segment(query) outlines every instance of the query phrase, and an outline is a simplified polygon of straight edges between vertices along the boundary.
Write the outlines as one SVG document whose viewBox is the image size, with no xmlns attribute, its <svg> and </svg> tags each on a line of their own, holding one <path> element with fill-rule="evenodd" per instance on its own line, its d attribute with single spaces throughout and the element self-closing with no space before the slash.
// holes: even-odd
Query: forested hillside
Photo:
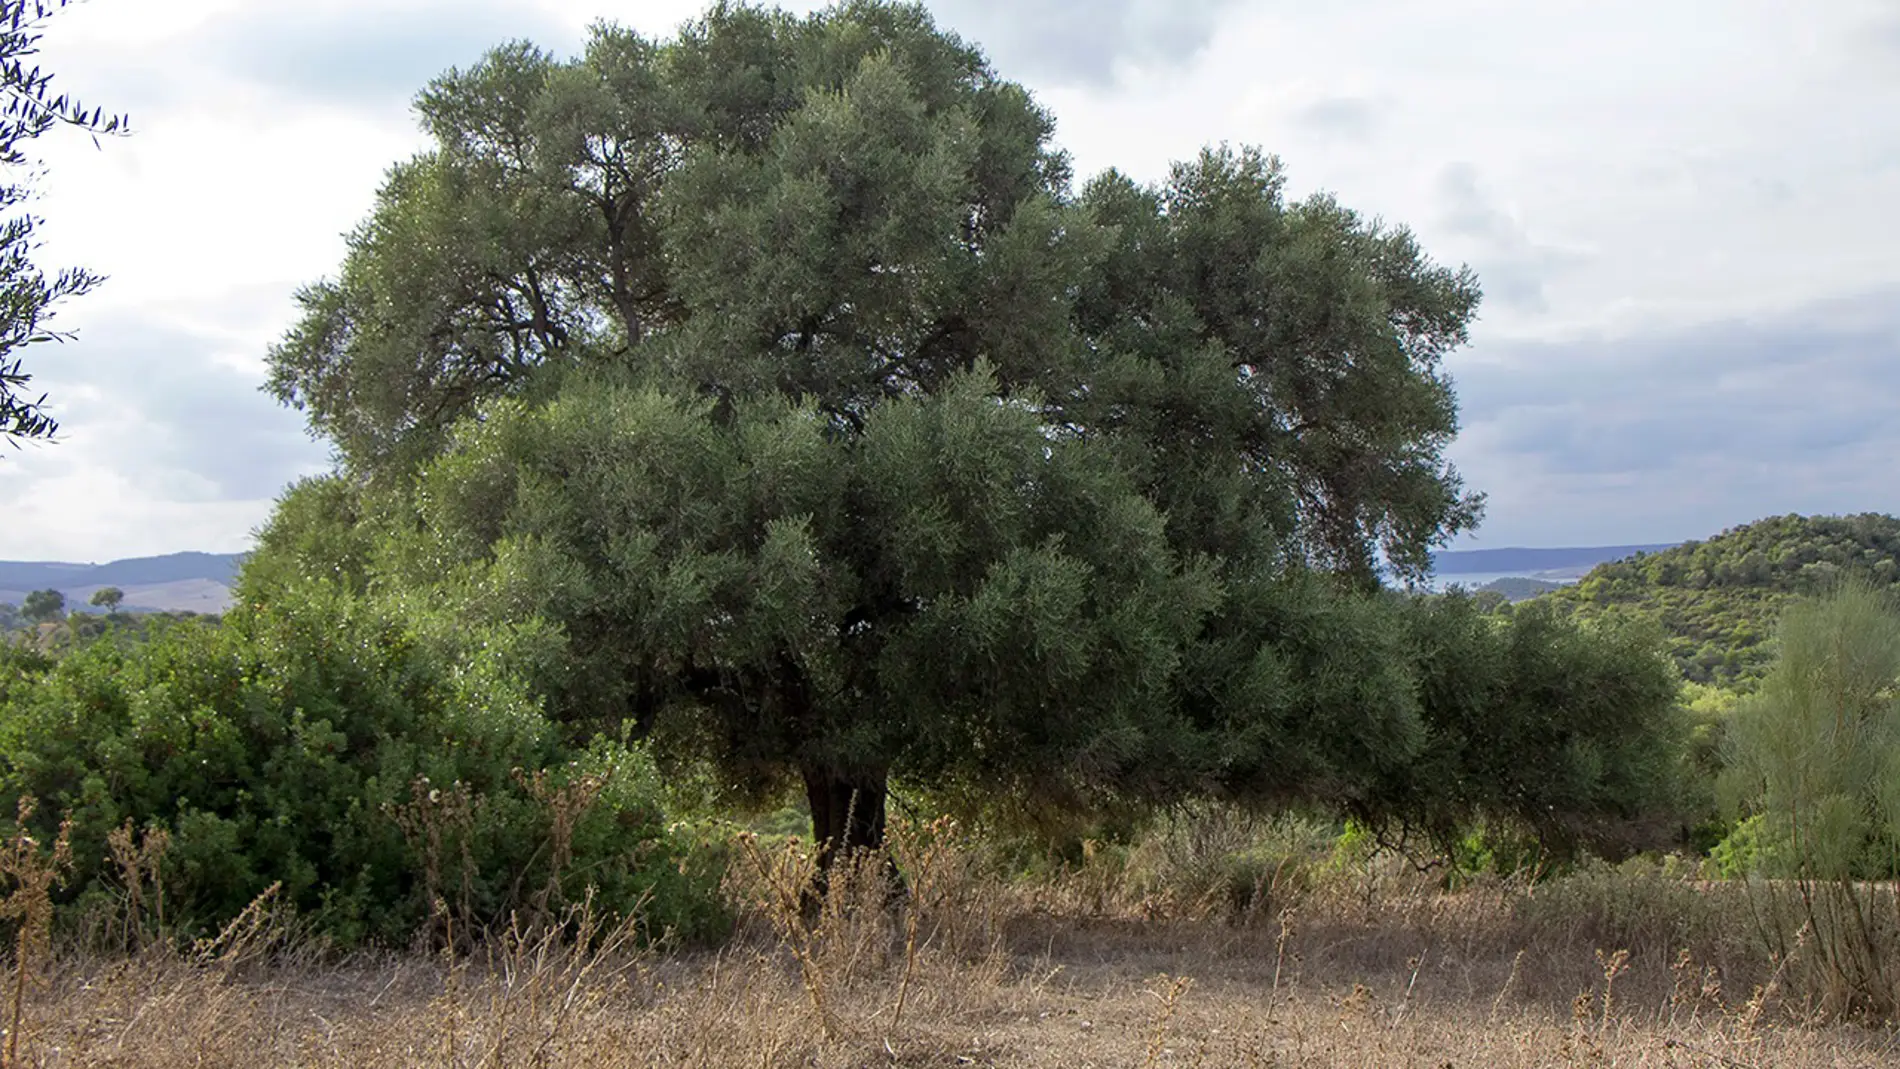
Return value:
<svg viewBox="0 0 1900 1069">
<path fill-rule="evenodd" d="M 1889 515 L 1869 513 L 1850 516 L 1779 516 L 1734 528 L 1710 539 L 1600 565 L 1579 582 L 1547 596 L 1591 618 L 1610 613 L 1631 613 L 1657 620 L 1669 635 L 1671 651 L 1687 678 L 1701 683 L 1750 683 L 1762 673 L 1772 655 L 1771 642 L 1781 611 L 1795 599 L 1828 589 L 1846 577 L 1862 577 L 1887 587 L 1900 580 L 1900 521 Z"/>
<path fill-rule="evenodd" d="M 1565 584 L 1555 581 L 1519 576 L 1508 576 L 1493 580 L 1476 588 L 1478 595 L 1492 595 L 1510 602 L 1521 601 L 1561 589 Z"/>
</svg>

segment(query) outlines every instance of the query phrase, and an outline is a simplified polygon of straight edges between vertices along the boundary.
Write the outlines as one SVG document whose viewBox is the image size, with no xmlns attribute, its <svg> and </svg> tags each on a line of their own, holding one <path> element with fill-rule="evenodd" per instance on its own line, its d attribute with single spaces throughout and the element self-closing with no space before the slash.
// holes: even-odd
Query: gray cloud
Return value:
<svg viewBox="0 0 1900 1069">
<path fill-rule="evenodd" d="M 1788 512 L 1900 511 L 1900 487 L 1891 476 L 1900 441 L 1900 290 L 1885 290 L 1749 320 L 1728 320 L 1648 335 L 1585 338 L 1562 343 L 1518 343 L 1464 362 L 1455 374 L 1466 431 L 1454 453 L 1476 488 L 1493 491 L 1484 544 L 1552 544 L 1636 538 L 1674 539 L 1703 536 L 1769 514 Z"/>
<path fill-rule="evenodd" d="M 1891 10 L 1868 22 L 1866 40 L 1877 48 L 1886 52 L 1889 58 L 1900 53 L 1900 12 Z"/>
<path fill-rule="evenodd" d="M 1191 61 L 1210 41 L 1218 18 L 1236 0 L 1041 0 L 1035 4 L 1011 0 L 942 0 L 932 6 L 941 24 L 982 45 L 1002 70 L 1042 81 L 1104 87 L 1114 84 L 1116 64 L 1122 60 L 1176 67 Z"/>
<path fill-rule="evenodd" d="M 1382 105 L 1368 98 L 1342 96 L 1321 98 L 1303 105 L 1294 111 L 1292 119 L 1297 126 L 1316 134 L 1354 141 L 1366 141 L 1376 133 L 1382 117 Z"/>
<path fill-rule="evenodd" d="M 343 11 L 306 6 L 249 5 L 207 21 L 189 45 L 201 64 L 304 99 L 313 98 L 348 106 L 405 103 L 433 78 L 451 67 L 470 65 L 489 49 L 508 40 L 525 38 L 560 52 L 572 44 L 569 33 L 532 4 L 516 0 L 479 0 L 470 3 L 427 0 L 422 3 L 393 3 L 377 11 Z"/>
<path fill-rule="evenodd" d="M 105 464 L 158 498 L 175 501 L 234 501 L 272 498 L 293 478 L 323 464 L 326 450 L 306 437 L 301 418 L 259 391 L 260 376 L 219 359 L 236 348 L 228 340 L 150 322 L 139 315 L 97 319 L 59 350 L 57 360 L 42 360 L 42 379 L 60 410 L 62 440 L 54 449 Z"/>
<path fill-rule="evenodd" d="M 1585 258 L 1561 248 L 1533 241 L 1522 223 L 1491 200 L 1481 185 L 1475 168 L 1463 162 L 1447 166 L 1440 174 L 1437 186 L 1441 225 L 1446 232 L 1469 240 L 1477 250 L 1471 258 L 1482 281 L 1487 302 L 1538 313 L 1547 309 L 1545 287 L 1552 275 L 1580 264 Z"/>
</svg>

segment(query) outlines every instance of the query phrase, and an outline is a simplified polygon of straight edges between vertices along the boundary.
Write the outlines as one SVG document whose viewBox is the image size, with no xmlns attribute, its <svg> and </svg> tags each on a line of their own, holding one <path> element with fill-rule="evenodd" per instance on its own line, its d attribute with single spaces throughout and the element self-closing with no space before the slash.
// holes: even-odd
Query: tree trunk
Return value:
<svg viewBox="0 0 1900 1069">
<path fill-rule="evenodd" d="M 828 867 L 835 855 L 861 849 L 877 849 L 883 846 L 886 818 L 886 774 L 881 770 L 845 773 L 832 769 L 806 767 L 803 771 L 812 818 L 814 843 L 818 846 L 821 867 Z"/>
<path fill-rule="evenodd" d="M 845 772 L 832 768 L 807 766 L 803 772 L 812 819 L 813 837 L 817 852 L 813 891 L 820 902 L 828 889 L 830 871 L 836 862 L 860 850 L 883 851 L 886 825 L 887 773 L 883 768 Z M 894 893 L 901 893 L 893 860 L 886 854 L 884 862 Z"/>
</svg>

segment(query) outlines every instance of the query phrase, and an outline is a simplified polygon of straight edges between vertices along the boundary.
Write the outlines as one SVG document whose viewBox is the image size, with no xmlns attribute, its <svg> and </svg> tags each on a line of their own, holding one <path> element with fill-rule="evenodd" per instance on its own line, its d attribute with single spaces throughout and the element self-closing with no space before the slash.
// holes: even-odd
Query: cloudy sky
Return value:
<svg viewBox="0 0 1900 1069">
<path fill-rule="evenodd" d="M 1488 519 L 1471 546 L 1631 543 L 1697 538 L 1768 514 L 1900 510 L 1900 0 L 1539 0 L 1339 0 L 934 0 L 938 20 L 984 46 L 1002 73 L 1029 86 L 1059 119 L 1058 137 L 1085 174 L 1111 165 L 1147 179 L 1209 142 L 1255 143 L 1285 158 L 1295 194 L 1330 189 L 1351 207 L 1411 226 L 1438 259 L 1472 264 L 1488 293 L 1473 345 L 1453 360 L 1466 427 L 1453 453 L 1472 485 L 1490 494 Z M 241 550 L 287 480 L 327 466 L 326 450 L 259 390 L 264 352 L 291 320 L 294 288 L 334 270 L 386 167 L 422 146 L 407 101 L 431 76 L 513 36 L 569 52 L 597 17 L 666 37 L 702 4 L 662 0 L 90 0 L 53 20 L 42 57 L 64 90 L 132 116 L 136 135 L 95 148 L 81 137 L 47 140 L 42 263 L 90 265 L 111 280 L 59 317 L 80 339 L 26 354 L 64 424 L 62 442 L 0 453 L 0 558 L 96 560 L 190 549 Z"/>
</svg>

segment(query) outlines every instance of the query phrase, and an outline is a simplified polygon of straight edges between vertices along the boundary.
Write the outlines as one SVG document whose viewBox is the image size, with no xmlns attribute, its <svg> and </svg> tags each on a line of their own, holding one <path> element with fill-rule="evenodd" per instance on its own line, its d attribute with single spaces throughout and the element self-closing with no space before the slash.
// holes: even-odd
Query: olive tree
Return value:
<svg viewBox="0 0 1900 1069">
<path fill-rule="evenodd" d="M 539 617 L 557 626 L 561 643 L 529 667 L 553 711 L 574 726 L 625 727 L 716 763 L 734 791 L 802 779 L 822 843 L 876 843 L 892 776 L 1077 806 L 1114 796 L 1365 799 L 1403 770 L 1427 741 L 1406 604 L 1380 584 L 1424 577 L 1431 548 L 1476 522 L 1481 505 L 1444 458 L 1457 413 L 1442 357 L 1463 342 L 1479 296 L 1471 273 L 1434 264 L 1406 231 L 1367 221 L 1326 196 L 1288 202 L 1279 161 L 1254 150 L 1209 150 L 1150 185 L 1110 172 L 1077 185 L 1044 109 L 916 5 L 855 1 L 805 17 L 723 4 L 663 42 L 604 25 L 573 60 L 516 43 L 434 81 L 416 103 L 432 147 L 394 168 L 336 277 L 303 291 L 303 317 L 271 353 L 271 388 L 339 448 L 339 472 L 295 489 L 260 543 L 244 596 L 267 599 L 273 578 L 318 570 L 382 592 L 422 591 L 474 619 Z"/>
</svg>

